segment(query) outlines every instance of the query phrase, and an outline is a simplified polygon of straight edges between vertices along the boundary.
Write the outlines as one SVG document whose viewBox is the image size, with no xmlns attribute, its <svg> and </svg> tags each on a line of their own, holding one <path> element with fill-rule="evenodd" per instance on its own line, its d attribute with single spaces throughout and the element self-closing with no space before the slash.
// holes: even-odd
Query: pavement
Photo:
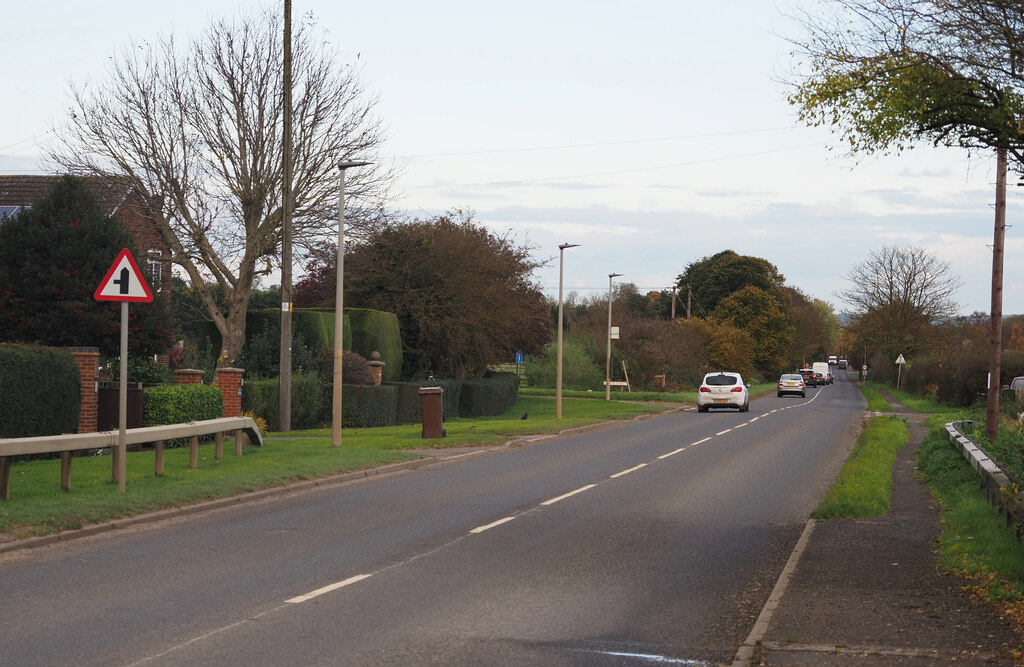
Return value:
<svg viewBox="0 0 1024 667">
<path fill-rule="evenodd" d="M 896 413 L 906 418 L 910 427 L 910 442 L 898 453 L 893 472 L 893 492 L 890 513 L 878 518 L 809 521 L 800 541 L 747 642 L 739 651 L 734 665 L 945 665 L 1024 665 L 1024 639 L 995 608 L 980 601 L 969 592 L 970 582 L 958 576 L 939 572 L 936 543 L 940 530 L 940 509 L 916 471 L 916 453 L 929 430 L 922 424 L 927 415 L 915 414 L 887 396 Z"/>
</svg>

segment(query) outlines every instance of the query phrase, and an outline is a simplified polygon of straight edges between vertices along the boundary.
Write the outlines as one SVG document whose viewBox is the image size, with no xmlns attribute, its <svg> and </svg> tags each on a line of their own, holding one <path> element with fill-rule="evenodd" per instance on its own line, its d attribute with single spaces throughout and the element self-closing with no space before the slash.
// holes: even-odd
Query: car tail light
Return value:
<svg viewBox="0 0 1024 667">
<path fill-rule="evenodd" d="M 731 389 L 731 392 L 742 392 L 743 390 L 743 388 L 738 386 Z"/>
<path fill-rule="evenodd" d="M 710 389 L 707 387 L 702 386 L 699 390 L 702 393 L 710 393 Z"/>
</svg>

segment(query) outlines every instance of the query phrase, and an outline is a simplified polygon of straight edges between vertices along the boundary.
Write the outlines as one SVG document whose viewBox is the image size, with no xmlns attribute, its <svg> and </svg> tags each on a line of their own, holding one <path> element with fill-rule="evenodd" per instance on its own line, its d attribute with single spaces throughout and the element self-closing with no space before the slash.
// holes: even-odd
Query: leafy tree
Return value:
<svg viewBox="0 0 1024 667">
<path fill-rule="evenodd" d="M 900 354 L 911 356 L 926 348 L 933 339 L 933 324 L 954 316 L 959 305 L 952 299 L 960 284 L 959 279 L 951 274 L 949 263 L 939 259 L 922 248 L 907 246 L 886 246 L 870 252 L 867 259 L 853 267 L 846 278 L 852 285 L 849 289 L 841 292 L 840 296 L 855 309 L 855 316 L 860 320 L 859 329 L 864 344 L 894 359 Z"/>
<path fill-rule="evenodd" d="M 766 378 L 782 372 L 787 367 L 787 353 L 793 333 L 793 328 L 779 299 L 771 293 L 755 286 L 747 286 L 722 300 L 712 314 L 715 319 L 729 322 L 735 327 L 750 334 L 754 341 L 752 362 L 755 368 Z"/>
<path fill-rule="evenodd" d="M 989 375 L 1000 378 L 1002 324 L 1002 281 L 1006 204 L 1006 173 L 1010 156 L 1018 171 L 1024 171 L 1024 73 L 1020 65 L 1024 27 L 1024 6 L 1017 0 L 831 0 L 832 12 L 821 17 L 805 16 L 806 38 L 796 44 L 810 68 L 789 100 L 800 108 L 800 118 L 811 125 L 831 125 L 840 129 L 852 152 L 899 151 L 919 141 L 971 149 L 994 149 L 997 159 L 989 361 Z M 995 384 L 988 389 L 986 435 L 994 441 L 998 435 L 999 389 Z"/>
<path fill-rule="evenodd" d="M 453 211 L 428 220 L 411 220 L 383 228 L 349 250 L 345 260 L 345 304 L 394 312 L 398 316 L 403 340 L 403 367 L 408 362 L 412 373 L 446 375 L 459 379 L 484 372 L 487 364 L 510 360 L 516 351 L 537 352 L 550 339 L 552 326 L 545 299 L 530 275 L 540 264 L 529 257 L 529 248 L 515 245 L 510 238 L 495 235 L 474 222 L 471 214 Z"/>
<path fill-rule="evenodd" d="M 782 289 L 786 297 L 786 305 L 785 309 L 787 320 L 792 324 L 793 329 L 786 355 L 788 368 L 795 369 L 814 360 L 822 359 L 827 347 L 827 339 L 822 316 L 814 301 L 807 298 L 799 289 L 787 287 Z"/>
<path fill-rule="evenodd" d="M 58 138 L 49 156 L 63 171 L 126 178 L 141 192 L 148 194 L 146 209 L 172 252 L 171 260 L 183 268 L 209 316 L 222 335 L 221 362 L 235 364 L 245 341 L 245 317 L 251 294 L 261 276 L 271 275 L 278 260 L 282 227 L 283 16 L 267 10 L 239 18 L 214 20 L 203 34 L 181 44 L 170 37 L 128 46 L 113 58 L 106 81 L 72 87 L 69 120 L 54 131 Z M 337 161 L 359 159 L 382 163 L 377 154 L 385 135 L 373 112 L 377 99 L 367 94 L 355 68 L 336 64 L 337 55 L 311 21 L 293 31 L 292 47 L 294 145 L 292 152 L 293 227 L 297 246 L 336 235 L 338 192 Z M 378 210 L 394 175 L 385 166 L 354 169 L 346 178 L 350 233 L 358 233 L 376 220 L 360 212 Z"/>
<path fill-rule="evenodd" d="M 728 320 L 720 320 L 713 317 L 706 319 L 692 318 L 687 324 L 703 334 L 708 356 L 706 371 L 726 370 L 732 372 L 738 372 L 745 378 L 752 376 L 754 368 L 752 361 L 754 354 L 755 341 L 750 333 L 737 327 Z"/>
<path fill-rule="evenodd" d="M 80 179 L 65 175 L 48 193 L 21 212 L 0 222 L 0 340 L 39 343 L 55 346 L 97 346 L 103 355 L 120 355 L 120 303 L 96 301 L 93 295 L 121 250 L 126 247 L 136 256 L 131 235 L 112 218 L 106 216 L 89 187 Z M 153 303 L 132 303 L 129 308 L 129 343 L 132 356 L 143 356 L 167 352 L 171 344 L 165 295 L 156 292 Z"/>
<path fill-rule="evenodd" d="M 773 264 L 761 258 L 740 255 L 731 250 L 726 250 L 689 264 L 677 280 L 677 287 L 685 293 L 688 285 L 692 292 L 697 312 L 702 312 L 705 317 L 717 308 L 723 299 L 747 286 L 757 287 L 764 291 L 769 292 L 783 284 L 785 279 Z"/>
</svg>

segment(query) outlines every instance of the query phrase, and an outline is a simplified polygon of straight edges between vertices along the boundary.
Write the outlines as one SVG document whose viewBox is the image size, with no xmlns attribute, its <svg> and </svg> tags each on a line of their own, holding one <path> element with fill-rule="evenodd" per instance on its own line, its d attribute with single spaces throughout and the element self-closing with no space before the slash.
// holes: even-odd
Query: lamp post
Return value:
<svg viewBox="0 0 1024 667">
<path fill-rule="evenodd" d="M 605 380 L 606 390 L 606 400 L 610 400 L 610 371 L 611 349 L 612 298 L 612 279 L 623 274 L 611 273 L 609 277 L 608 308 L 607 350 L 606 361 L 606 376 Z"/>
<path fill-rule="evenodd" d="M 571 244 L 565 243 L 559 245 L 560 254 L 559 267 L 558 321 L 557 344 L 556 391 L 556 419 L 562 419 L 562 371 L 563 349 L 563 268 L 564 250 L 573 247 L 578 247 L 579 244 Z"/>
<path fill-rule="evenodd" d="M 344 263 L 344 201 L 346 168 L 364 166 L 372 163 L 363 161 L 339 161 L 337 165 L 340 171 L 339 204 L 339 219 L 336 284 L 335 325 L 333 353 L 334 353 L 332 410 L 332 446 L 338 446 L 342 445 L 342 403 L 343 357 L 343 289 Z"/>
</svg>

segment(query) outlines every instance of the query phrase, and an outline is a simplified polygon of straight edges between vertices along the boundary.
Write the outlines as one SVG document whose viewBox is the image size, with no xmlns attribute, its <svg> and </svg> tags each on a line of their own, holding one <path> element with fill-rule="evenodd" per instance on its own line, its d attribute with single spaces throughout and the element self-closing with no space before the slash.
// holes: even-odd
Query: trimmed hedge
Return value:
<svg viewBox="0 0 1024 667">
<path fill-rule="evenodd" d="M 323 405 L 325 400 L 320 378 L 312 373 L 307 375 L 293 375 L 292 380 L 291 403 L 291 427 L 296 430 L 319 428 L 323 423 Z M 244 381 L 242 388 L 242 412 L 252 412 L 267 421 L 268 430 L 280 430 L 279 410 L 279 380 Z M 330 398 L 328 394 L 326 400 L 330 406 Z"/>
<path fill-rule="evenodd" d="M 363 428 L 420 422 L 422 418 L 419 388 L 440 386 L 443 390 L 443 418 L 501 415 L 515 404 L 518 397 L 519 377 L 514 373 L 494 373 L 487 377 L 460 382 L 452 380 L 439 380 L 385 384 L 380 386 L 344 384 L 342 399 L 342 425 L 348 428 Z M 293 377 L 292 413 L 292 427 L 297 430 L 323 427 L 332 421 L 332 388 L 313 375 Z M 265 419 L 270 430 L 279 430 L 278 380 L 247 381 L 243 384 L 242 409 Z"/>
<path fill-rule="evenodd" d="M 0 437 L 13 438 L 78 433 L 81 402 L 80 374 L 73 356 L 68 350 L 31 345 L 0 343 Z"/>
<path fill-rule="evenodd" d="M 422 414 L 421 401 L 418 390 L 423 387 L 442 387 L 443 417 L 458 416 L 460 412 L 459 407 L 462 383 L 452 380 L 420 380 L 422 381 L 393 383 L 397 393 L 396 414 L 395 420 L 397 424 L 416 423 L 422 422 Z"/>
<path fill-rule="evenodd" d="M 201 384 L 190 384 L 186 385 L 166 385 L 144 388 L 144 414 L 143 421 L 145 426 L 152 426 L 187 423 L 193 421 L 199 421 L 224 417 L 222 390 L 218 387 Z"/>
<path fill-rule="evenodd" d="M 380 386 L 366 385 L 343 385 L 342 400 L 342 426 L 353 428 L 364 428 L 386 426 L 392 426 L 396 424 L 396 409 L 398 392 L 396 386 L 384 385 Z"/>
<path fill-rule="evenodd" d="M 514 373 L 501 372 L 486 375 L 484 378 L 467 380 L 462 383 L 459 410 L 459 417 L 497 416 L 504 413 L 516 403 L 520 379 L 518 375 Z"/>
<path fill-rule="evenodd" d="M 345 316 L 351 327 L 352 350 L 369 360 L 374 351 L 379 352 L 385 365 L 383 369 L 383 379 L 387 382 L 397 382 L 401 377 L 403 359 L 401 335 L 398 319 L 396 313 L 367 309 L 345 308 Z"/>
</svg>

